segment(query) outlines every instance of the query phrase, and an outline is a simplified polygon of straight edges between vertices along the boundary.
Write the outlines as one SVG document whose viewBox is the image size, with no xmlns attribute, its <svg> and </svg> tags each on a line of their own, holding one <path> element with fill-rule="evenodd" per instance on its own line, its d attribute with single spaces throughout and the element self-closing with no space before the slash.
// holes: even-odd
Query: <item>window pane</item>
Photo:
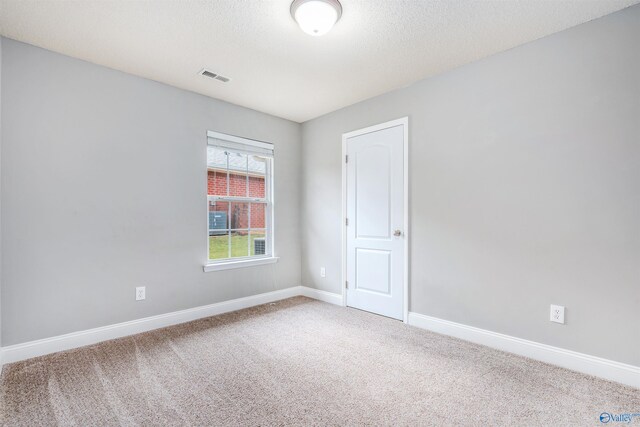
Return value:
<svg viewBox="0 0 640 427">
<path fill-rule="evenodd" d="M 224 234 L 220 234 L 209 236 L 209 259 L 213 260 L 220 259 L 224 259 L 229 257 L 229 233 L 224 231 Z"/>
<path fill-rule="evenodd" d="M 249 197 L 265 198 L 266 196 L 265 188 L 266 176 L 266 162 L 269 160 L 261 156 L 251 155 L 248 159 L 249 187 Z"/>
<path fill-rule="evenodd" d="M 272 165 L 272 157 L 258 154 L 251 142 L 246 147 L 236 138 L 213 137 L 209 134 L 207 153 L 207 180 L 209 259 L 213 261 L 222 261 L 246 257 L 270 255 L 267 242 L 273 243 L 269 230 L 272 217 L 272 206 L 269 199 Z M 217 141 L 220 145 L 216 146 Z"/>
<path fill-rule="evenodd" d="M 248 257 L 248 230 L 238 230 L 231 232 L 231 257 Z"/>
<path fill-rule="evenodd" d="M 230 217 L 231 229 L 245 229 L 249 228 L 249 203 L 245 202 L 231 202 L 231 210 Z"/>
<path fill-rule="evenodd" d="M 224 234 L 229 227 L 228 220 L 228 212 L 229 204 L 228 202 L 224 202 L 209 200 L 209 236 Z"/>
<path fill-rule="evenodd" d="M 225 196 L 227 195 L 228 182 L 227 165 L 228 156 L 226 152 L 217 148 L 209 146 L 207 154 L 208 184 L 208 195 Z"/>
<path fill-rule="evenodd" d="M 250 220 L 250 229 L 261 229 L 266 228 L 266 203 L 251 203 L 250 206 L 251 211 Z"/>
<path fill-rule="evenodd" d="M 243 197 L 247 197 L 248 193 L 247 189 L 248 183 L 248 175 L 247 171 L 248 163 L 248 156 L 244 154 L 231 152 L 228 154 L 229 166 L 229 196 Z"/>
<path fill-rule="evenodd" d="M 267 254 L 266 245 L 266 230 L 251 230 L 250 237 L 250 247 L 251 255 L 263 255 Z"/>
</svg>

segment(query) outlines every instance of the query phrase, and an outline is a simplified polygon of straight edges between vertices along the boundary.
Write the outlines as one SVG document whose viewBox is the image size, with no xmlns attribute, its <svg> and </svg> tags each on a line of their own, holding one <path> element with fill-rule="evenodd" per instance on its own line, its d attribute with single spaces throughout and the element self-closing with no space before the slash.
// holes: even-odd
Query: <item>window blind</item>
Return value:
<svg viewBox="0 0 640 427">
<path fill-rule="evenodd" d="M 208 131 L 208 144 L 214 146 L 230 150 L 247 154 L 258 155 L 272 158 L 274 153 L 274 148 L 273 144 L 266 142 L 254 140 L 218 133 L 219 132 Z"/>
</svg>

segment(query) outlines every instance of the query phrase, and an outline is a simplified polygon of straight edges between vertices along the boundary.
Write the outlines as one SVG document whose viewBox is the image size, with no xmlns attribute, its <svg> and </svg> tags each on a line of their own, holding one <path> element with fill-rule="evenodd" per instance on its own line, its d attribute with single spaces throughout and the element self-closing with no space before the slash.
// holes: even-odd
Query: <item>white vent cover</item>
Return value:
<svg viewBox="0 0 640 427">
<path fill-rule="evenodd" d="M 225 83 L 230 81 L 230 78 L 223 76 L 206 69 L 202 69 L 199 73 L 200 75 L 220 81 Z"/>
</svg>

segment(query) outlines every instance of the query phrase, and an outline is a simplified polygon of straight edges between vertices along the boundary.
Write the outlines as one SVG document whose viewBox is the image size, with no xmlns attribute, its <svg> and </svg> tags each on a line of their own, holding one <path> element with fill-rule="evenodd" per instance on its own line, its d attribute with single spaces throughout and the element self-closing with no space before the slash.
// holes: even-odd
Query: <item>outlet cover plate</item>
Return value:
<svg viewBox="0 0 640 427">
<path fill-rule="evenodd" d="M 320 275 L 322 278 L 326 277 L 326 271 L 325 267 L 321 267 L 320 270 Z"/>
<path fill-rule="evenodd" d="M 136 287 L 136 301 L 145 300 L 146 296 L 146 287 L 142 286 L 144 287 Z"/>
<path fill-rule="evenodd" d="M 550 321 L 562 324 L 566 323 L 565 322 L 565 307 L 563 306 L 555 305 L 551 305 L 550 308 Z"/>
</svg>

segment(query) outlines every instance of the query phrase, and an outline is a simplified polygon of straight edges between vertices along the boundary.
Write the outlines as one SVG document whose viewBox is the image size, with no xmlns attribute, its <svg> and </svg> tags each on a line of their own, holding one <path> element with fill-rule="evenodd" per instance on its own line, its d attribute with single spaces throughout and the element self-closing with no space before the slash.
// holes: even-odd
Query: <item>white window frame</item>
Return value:
<svg viewBox="0 0 640 427">
<path fill-rule="evenodd" d="M 279 258 L 275 256 L 274 233 L 274 221 L 273 174 L 274 165 L 273 144 L 212 131 L 207 131 L 207 148 L 211 146 L 251 154 L 272 153 L 267 155 L 271 161 L 266 162 L 265 179 L 265 198 L 240 197 L 232 196 L 209 196 L 207 190 L 206 205 L 206 234 L 207 238 L 205 272 L 216 271 L 275 263 Z M 227 258 L 216 260 L 209 259 L 210 250 L 209 205 L 210 200 L 226 202 L 240 202 L 253 203 L 258 202 L 265 203 L 265 254 L 243 257 Z M 249 236 L 251 228 L 248 223 Z M 206 175 L 208 181 L 208 166 Z M 228 221 L 232 220 L 228 216 Z M 249 245 L 251 241 L 249 237 Z"/>
</svg>

